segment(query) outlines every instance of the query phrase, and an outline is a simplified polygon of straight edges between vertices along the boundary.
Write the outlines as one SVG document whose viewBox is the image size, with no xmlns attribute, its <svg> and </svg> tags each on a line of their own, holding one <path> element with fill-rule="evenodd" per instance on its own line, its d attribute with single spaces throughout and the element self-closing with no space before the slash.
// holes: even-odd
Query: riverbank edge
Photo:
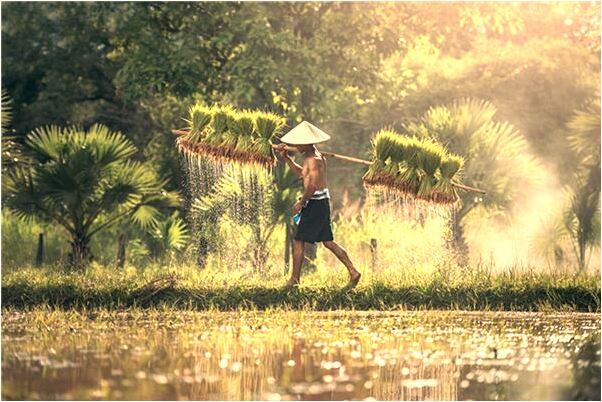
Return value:
<svg viewBox="0 0 602 402">
<path fill-rule="evenodd" d="M 555 311 L 600 312 L 601 288 L 594 289 L 577 285 L 557 286 L 533 284 L 527 287 L 498 286 L 486 287 L 447 286 L 439 284 L 428 287 L 411 286 L 395 287 L 379 284 L 353 289 L 304 287 L 287 290 L 281 288 L 237 286 L 211 289 L 178 287 L 172 284 L 160 286 L 146 286 L 134 289 L 123 287 L 103 289 L 65 284 L 34 286 L 24 283 L 12 283 L 1 287 L 2 307 L 24 310 L 44 305 L 62 309 L 77 309 L 104 308 L 108 309 L 166 307 L 177 309 L 210 310 L 230 311 L 235 310 L 262 310 L 275 308 L 322 311 L 337 310 L 467 310 L 518 311 Z"/>
</svg>

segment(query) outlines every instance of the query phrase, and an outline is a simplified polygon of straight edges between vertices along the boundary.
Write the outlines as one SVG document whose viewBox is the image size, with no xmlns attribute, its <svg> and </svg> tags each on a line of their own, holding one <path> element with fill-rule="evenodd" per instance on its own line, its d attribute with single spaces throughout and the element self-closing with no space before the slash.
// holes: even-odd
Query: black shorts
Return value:
<svg viewBox="0 0 602 402">
<path fill-rule="evenodd" d="M 302 209 L 301 216 L 294 239 L 299 240 L 306 242 L 312 243 L 329 241 L 333 241 L 333 236 L 330 217 L 330 205 L 328 197 L 320 200 L 309 200 L 307 206 Z"/>
</svg>

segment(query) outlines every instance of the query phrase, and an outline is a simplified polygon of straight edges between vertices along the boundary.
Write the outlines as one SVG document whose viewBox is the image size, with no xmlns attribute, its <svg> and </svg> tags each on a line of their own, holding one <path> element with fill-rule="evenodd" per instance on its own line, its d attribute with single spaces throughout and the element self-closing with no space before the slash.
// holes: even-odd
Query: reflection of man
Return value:
<svg viewBox="0 0 602 402">
<path fill-rule="evenodd" d="M 315 144 L 329 140 L 330 136 L 308 122 L 304 121 L 280 139 L 282 143 L 278 148 L 279 152 L 294 173 L 303 179 L 304 194 L 301 199 L 293 205 L 293 213 L 302 213 L 294 240 L 293 253 L 293 266 L 292 275 L 286 286 L 291 287 L 299 284 L 300 278 L 300 271 L 304 256 L 305 242 L 315 243 L 322 242 L 346 267 L 350 275 L 349 286 L 354 287 L 358 282 L 361 275 L 354 266 L 345 250 L 333 240 L 330 218 L 330 198 L 327 186 L 325 157 L 318 151 Z M 285 144 L 295 147 L 304 157 L 303 166 L 300 166 L 293 161 L 285 149 Z"/>
</svg>

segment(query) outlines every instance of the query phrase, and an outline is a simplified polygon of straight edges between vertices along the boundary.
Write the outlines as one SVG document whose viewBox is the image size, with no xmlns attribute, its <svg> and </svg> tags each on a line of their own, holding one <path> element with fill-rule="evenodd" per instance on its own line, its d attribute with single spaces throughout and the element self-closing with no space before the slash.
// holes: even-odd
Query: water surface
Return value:
<svg viewBox="0 0 602 402">
<path fill-rule="evenodd" d="M 421 312 L 210 312 L 155 311 L 95 312 L 83 313 L 46 310 L 41 312 L 2 312 L 2 399 L 248 400 L 258 399 L 279 400 L 449 400 L 600 399 L 600 316 L 596 314 Z"/>
</svg>

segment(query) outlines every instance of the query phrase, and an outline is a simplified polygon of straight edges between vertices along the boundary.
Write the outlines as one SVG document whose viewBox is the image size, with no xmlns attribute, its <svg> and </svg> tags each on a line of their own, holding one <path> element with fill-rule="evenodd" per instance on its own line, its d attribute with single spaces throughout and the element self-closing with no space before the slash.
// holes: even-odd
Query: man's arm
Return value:
<svg viewBox="0 0 602 402">
<path fill-rule="evenodd" d="M 288 154 L 284 156 L 284 159 L 287 164 L 291 169 L 294 174 L 299 177 L 302 177 L 302 167 L 295 162 L 292 159 Z"/>
<path fill-rule="evenodd" d="M 277 149 L 284 160 L 290 168 L 295 175 L 299 177 L 302 177 L 302 167 L 293 161 L 293 160 L 285 149 L 285 144 L 279 144 L 278 148 Z"/>
</svg>

